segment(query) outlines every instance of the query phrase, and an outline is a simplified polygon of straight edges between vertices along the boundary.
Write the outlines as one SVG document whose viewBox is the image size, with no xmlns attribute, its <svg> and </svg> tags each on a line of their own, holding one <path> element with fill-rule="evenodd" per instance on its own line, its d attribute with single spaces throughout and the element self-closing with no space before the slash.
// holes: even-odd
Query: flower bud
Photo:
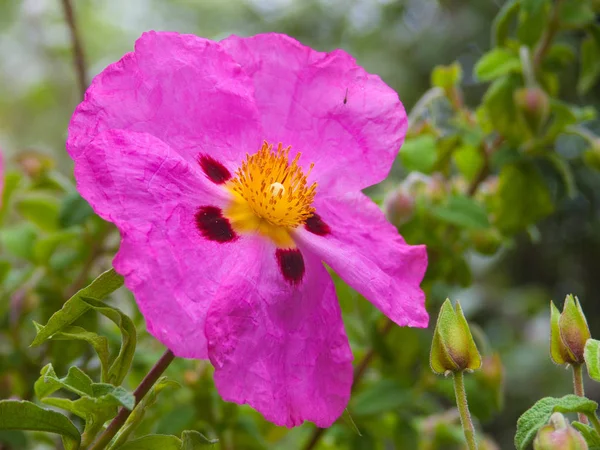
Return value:
<svg viewBox="0 0 600 450">
<path fill-rule="evenodd" d="M 442 306 L 439 314 L 434 333 L 430 356 L 430 364 L 433 371 L 438 374 L 445 374 L 449 372 L 459 372 L 465 370 L 473 371 L 480 368 L 481 364 L 481 358 L 459 303 L 456 301 L 456 312 L 453 308 L 449 299 L 447 299 Z"/>
<path fill-rule="evenodd" d="M 574 428 L 570 426 L 567 420 L 559 413 L 553 413 L 548 424 L 539 429 L 533 445 L 534 450 L 587 450 L 588 446 L 584 438 Z"/>
<path fill-rule="evenodd" d="M 533 134 L 537 134 L 541 128 L 546 122 L 548 118 L 550 110 L 549 100 L 547 94 L 540 88 L 535 87 L 533 88 L 523 88 L 519 89 L 514 92 L 514 101 L 520 116 L 528 128 Z"/>
<path fill-rule="evenodd" d="M 415 200 L 402 185 L 387 195 L 384 201 L 383 209 L 388 220 L 394 225 L 399 226 L 410 220 L 414 212 Z"/>
<path fill-rule="evenodd" d="M 558 364 L 569 364 L 578 365 L 584 363 L 584 350 L 586 341 L 591 337 L 587 322 L 579 302 L 578 298 L 568 294 L 565 301 L 562 313 L 557 309 L 553 302 L 551 302 L 551 356 L 554 362 Z"/>
</svg>

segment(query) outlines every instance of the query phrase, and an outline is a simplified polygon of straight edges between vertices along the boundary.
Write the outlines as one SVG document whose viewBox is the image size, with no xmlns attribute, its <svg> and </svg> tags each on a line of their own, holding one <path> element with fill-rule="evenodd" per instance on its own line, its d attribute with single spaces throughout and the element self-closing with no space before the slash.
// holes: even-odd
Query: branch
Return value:
<svg viewBox="0 0 600 450">
<path fill-rule="evenodd" d="M 82 101 L 87 87 L 87 70 L 83 48 L 77 25 L 75 16 L 72 5 L 71 0 L 62 0 L 62 5 L 65 18 L 70 32 L 74 61 L 74 65 L 80 92 Z"/>
</svg>

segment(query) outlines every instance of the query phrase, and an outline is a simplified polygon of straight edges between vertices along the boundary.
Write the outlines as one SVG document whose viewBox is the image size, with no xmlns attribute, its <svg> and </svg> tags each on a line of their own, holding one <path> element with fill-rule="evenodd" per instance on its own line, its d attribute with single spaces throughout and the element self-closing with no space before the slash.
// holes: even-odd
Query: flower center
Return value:
<svg viewBox="0 0 600 450">
<path fill-rule="evenodd" d="M 316 211 L 312 205 L 316 192 L 317 183 L 307 184 L 307 178 L 315 164 L 311 164 L 306 174 L 298 164 L 301 154 L 297 154 L 290 163 L 289 157 L 290 147 L 284 147 L 280 143 L 276 149 L 265 141 L 259 151 L 252 155 L 247 155 L 234 177 L 226 185 L 234 195 L 234 200 L 226 212 L 234 227 L 241 231 L 255 230 L 268 235 L 279 245 L 288 245 L 290 240 L 287 230 L 303 224 Z"/>
</svg>

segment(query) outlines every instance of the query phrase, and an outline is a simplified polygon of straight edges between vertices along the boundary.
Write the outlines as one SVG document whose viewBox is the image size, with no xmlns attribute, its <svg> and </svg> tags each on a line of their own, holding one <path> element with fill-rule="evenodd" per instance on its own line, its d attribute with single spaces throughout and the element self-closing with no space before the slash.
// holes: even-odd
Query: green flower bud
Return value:
<svg viewBox="0 0 600 450">
<path fill-rule="evenodd" d="M 449 299 L 447 299 L 442 306 L 437 321 L 434 333 L 430 356 L 430 364 L 433 371 L 438 374 L 446 374 L 449 372 L 459 372 L 465 370 L 472 371 L 481 368 L 481 357 L 476 346 L 471 333 L 469 327 L 459 303 L 456 301 L 456 312 L 453 308 Z"/>
<path fill-rule="evenodd" d="M 574 428 L 570 426 L 567 420 L 559 413 L 554 413 L 549 420 L 549 424 L 542 427 L 537 434 L 533 444 L 534 450 L 587 450 L 588 446 L 584 438 Z"/>
<path fill-rule="evenodd" d="M 388 194 L 384 200 L 383 209 L 388 220 L 394 225 L 399 226 L 405 223 L 411 219 L 413 215 L 415 206 L 415 199 L 404 186 L 401 186 Z"/>
<path fill-rule="evenodd" d="M 548 96 L 542 89 L 536 87 L 532 88 L 523 88 L 519 89 L 514 92 L 514 100 L 520 117 L 523 121 L 525 125 L 533 134 L 537 134 L 546 122 L 548 118 L 550 110 L 550 106 Z"/>
<path fill-rule="evenodd" d="M 584 363 L 584 352 L 585 344 L 591 336 L 586 319 L 578 299 L 571 294 L 566 297 L 562 313 L 557 309 L 553 302 L 551 302 L 551 356 L 554 362 L 558 364 L 569 364 L 578 365 Z"/>
</svg>

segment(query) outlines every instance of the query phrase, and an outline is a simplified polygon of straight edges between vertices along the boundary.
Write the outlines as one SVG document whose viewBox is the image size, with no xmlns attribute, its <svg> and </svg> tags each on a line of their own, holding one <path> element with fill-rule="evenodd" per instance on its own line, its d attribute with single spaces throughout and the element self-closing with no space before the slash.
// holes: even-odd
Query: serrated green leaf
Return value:
<svg viewBox="0 0 600 450">
<path fill-rule="evenodd" d="M 585 346 L 584 351 L 584 357 L 589 377 L 595 380 L 600 382 L 600 341 L 593 339 L 588 339 Z"/>
<path fill-rule="evenodd" d="M 415 171 L 425 173 L 429 173 L 433 168 L 437 158 L 436 141 L 434 137 L 429 135 L 424 135 L 406 141 L 402 147 L 400 154 L 400 158 L 405 169 L 410 172 Z"/>
<path fill-rule="evenodd" d="M 59 208 L 57 200 L 53 197 L 42 194 L 30 194 L 26 197 L 22 198 L 16 202 L 15 207 L 22 217 L 33 223 L 41 229 L 47 231 L 53 231 L 57 229 L 58 225 L 58 212 Z"/>
<path fill-rule="evenodd" d="M 455 225 L 469 229 L 481 229 L 488 228 L 490 225 L 486 211 L 484 207 L 472 198 L 461 195 L 455 195 L 448 197 L 446 203 L 433 207 L 430 214 L 442 221 Z"/>
<path fill-rule="evenodd" d="M 65 450 L 76 450 L 80 447 L 81 437 L 79 431 L 67 417 L 57 412 L 43 409 L 33 403 L 25 401 L 2 400 L 0 403 L 0 430 L 27 430 L 40 431 L 60 434 L 62 438 Z"/>
<path fill-rule="evenodd" d="M 62 228 L 67 228 L 73 226 L 82 224 L 90 217 L 94 215 L 94 212 L 86 200 L 81 197 L 77 191 L 74 191 L 67 194 L 60 205 L 58 217 L 58 222 Z"/>
<path fill-rule="evenodd" d="M 158 394 L 164 389 L 169 387 L 176 388 L 181 387 L 178 383 L 165 377 L 160 377 L 148 393 L 134 409 L 127 419 L 125 423 L 117 433 L 113 441 L 113 445 L 115 449 L 120 448 L 119 446 L 126 442 L 131 433 L 137 428 L 142 421 L 148 409 L 155 404 Z"/>
<path fill-rule="evenodd" d="M 82 289 L 75 294 L 63 305 L 62 309 L 53 314 L 46 325 L 39 329 L 36 337 L 31 345 L 36 346 L 41 344 L 47 340 L 55 333 L 61 331 L 65 327 L 70 325 L 92 307 L 81 299 L 87 297 L 101 299 L 113 292 L 123 285 L 123 277 L 115 272 L 113 268 L 102 274 L 97 278 L 88 286 Z"/>
<path fill-rule="evenodd" d="M 583 424 L 579 422 L 573 422 L 571 425 L 580 432 L 586 441 L 588 445 L 589 449 L 587 450 L 600 450 L 600 436 L 597 431 L 593 428 L 587 425 Z"/>
<path fill-rule="evenodd" d="M 549 190 L 540 174 L 532 164 L 523 163 L 504 166 L 499 177 L 498 191 L 493 204 L 496 220 L 495 225 L 503 232 L 507 234 L 513 234 L 536 222 L 551 213 L 554 209 Z"/>
<path fill-rule="evenodd" d="M 595 414 L 598 404 L 591 400 L 571 394 L 560 398 L 547 397 L 542 399 L 537 402 L 518 419 L 517 426 L 517 430 L 514 442 L 517 450 L 526 450 L 533 440 L 539 428 L 546 424 L 553 412 L 570 413 L 574 413 L 578 412 L 588 415 Z"/>
<path fill-rule="evenodd" d="M 511 73 L 519 73 L 521 70 L 521 63 L 518 55 L 512 51 L 502 48 L 496 48 L 483 55 L 483 57 L 475 64 L 474 73 L 477 78 L 482 81 L 490 81 L 508 74 Z"/>
<path fill-rule="evenodd" d="M 219 442 L 217 439 L 210 439 L 200 433 L 192 430 L 182 431 L 182 443 L 181 450 L 195 450 L 199 449 L 208 445 L 213 445 Z"/>
<path fill-rule="evenodd" d="M 182 441 L 175 436 L 165 435 L 147 435 L 125 443 L 117 447 L 111 447 L 111 450 L 182 450 Z"/>
<path fill-rule="evenodd" d="M 501 9 L 496 16 L 493 22 L 493 34 L 495 46 L 502 47 L 506 42 L 512 21 L 516 18 L 520 8 L 520 1 L 516 0 L 510 0 L 503 4 Z"/>
<path fill-rule="evenodd" d="M 81 327 L 75 326 L 66 326 L 60 331 L 54 334 L 49 338 L 52 340 L 79 340 L 87 342 L 93 347 L 97 354 L 101 364 L 101 378 L 103 382 L 107 381 L 109 362 L 109 354 L 108 339 L 95 333 L 88 331 Z M 36 329 L 41 330 L 42 326 L 34 322 Z"/>
<path fill-rule="evenodd" d="M 120 328 L 122 339 L 120 350 L 117 356 L 112 363 L 108 370 L 107 379 L 108 382 L 115 385 L 120 385 L 123 381 L 128 372 L 132 362 L 135 351 L 137 339 L 136 330 L 134 323 L 129 317 L 118 309 L 109 306 L 98 300 L 85 296 L 81 296 L 82 301 L 114 322 Z"/>
</svg>

